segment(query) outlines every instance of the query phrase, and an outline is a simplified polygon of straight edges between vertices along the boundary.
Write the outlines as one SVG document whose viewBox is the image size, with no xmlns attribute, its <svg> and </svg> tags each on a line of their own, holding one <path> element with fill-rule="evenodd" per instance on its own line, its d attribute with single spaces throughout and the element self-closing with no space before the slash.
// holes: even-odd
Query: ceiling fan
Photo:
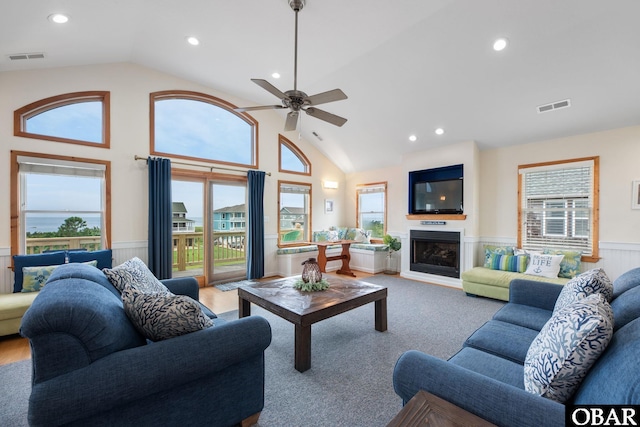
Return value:
<svg viewBox="0 0 640 427">
<path fill-rule="evenodd" d="M 290 109 L 285 122 L 285 131 L 291 131 L 296 129 L 298 121 L 299 113 L 301 110 L 309 115 L 337 126 L 342 126 L 348 120 L 341 117 L 317 108 L 314 106 L 348 98 L 340 88 L 310 96 L 301 91 L 297 90 L 297 61 L 298 39 L 298 12 L 306 5 L 306 0 L 289 0 L 289 5 L 295 13 L 295 39 L 294 62 L 294 88 L 285 92 L 281 91 L 264 79 L 250 79 L 255 83 L 280 99 L 282 103 L 281 105 L 255 106 L 255 107 L 236 108 L 235 111 L 240 112 L 268 109 Z"/>
</svg>

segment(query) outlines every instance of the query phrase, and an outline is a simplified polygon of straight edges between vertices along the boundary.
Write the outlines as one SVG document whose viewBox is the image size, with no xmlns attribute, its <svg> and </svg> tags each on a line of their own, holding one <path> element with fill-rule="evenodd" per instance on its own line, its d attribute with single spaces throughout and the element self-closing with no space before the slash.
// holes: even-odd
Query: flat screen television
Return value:
<svg viewBox="0 0 640 427">
<path fill-rule="evenodd" d="M 463 214 L 463 165 L 455 165 L 446 167 L 409 172 L 409 214 Z"/>
</svg>

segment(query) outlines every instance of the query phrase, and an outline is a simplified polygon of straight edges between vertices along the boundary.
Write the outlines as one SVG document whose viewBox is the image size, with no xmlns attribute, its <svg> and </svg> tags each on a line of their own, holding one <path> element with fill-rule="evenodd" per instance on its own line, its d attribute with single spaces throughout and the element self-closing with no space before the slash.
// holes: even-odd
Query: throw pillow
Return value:
<svg viewBox="0 0 640 427">
<path fill-rule="evenodd" d="M 527 268 L 528 261 L 529 257 L 526 255 L 507 255 L 491 254 L 490 259 L 490 268 L 494 270 L 499 270 L 506 271 L 523 273 Z"/>
<path fill-rule="evenodd" d="M 28 292 L 35 292 L 40 290 L 44 287 L 52 272 L 61 265 L 53 265 L 49 266 L 22 267 L 23 277 L 23 283 L 21 292 L 27 293 Z M 97 260 L 84 263 L 95 267 L 97 264 Z"/>
<path fill-rule="evenodd" d="M 575 277 L 579 273 L 581 264 L 581 252 L 577 251 L 561 250 L 545 249 L 544 254 L 565 255 L 560 265 L 560 270 L 557 277 L 568 278 L 570 279 Z"/>
<path fill-rule="evenodd" d="M 53 252 L 40 254 L 22 255 L 14 255 L 13 258 L 14 280 L 14 292 L 21 292 L 23 285 L 23 269 L 24 267 L 57 265 L 65 263 L 65 251 L 57 251 Z"/>
<path fill-rule="evenodd" d="M 102 270 L 111 283 L 122 293 L 126 285 L 130 284 L 142 292 L 149 293 L 170 293 L 167 287 L 162 284 L 139 258 L 135 257 L 111 269 L 107 268 Z"/>
<path fill-rule="evenodd" d="M 125 313 L 137 329 L 147 338 L 153 341 L 159 341 L 183 335 L 213 326 L 213 320 L 204 314 L 198 302 L 187 296 L 168 293 L 145 293 L 127 283 L 123 288 L 122 299 Z"/>
<path fill-rule="evenodd" d="M 609 302 L 612 300 L 613 292 L 613 285 L 612 283 L 602 268 L 595 268 L 577 276 L 566 283 L 556 301 L 554 309 L 554 313 L 572 303 L 593 294 L 600 293 L 604 296 L 605 300 Z"/>
<path fill-rule="evenodd" d="M 560 264 L 564 255 L 531 254 L 529 264 L 525 272 L 525 274 L 540 276 L 550 278 L 557 278 L 560 268 Z"/>
<path fill-rule="evenodd" d="M 490 268 L 490 258 L 492 254 L 507 255 L 514 255 L 514 248 L 510 246 L 504 246 L 484 245 L 485 257 L 484 267 Z"/>
<path fill-rule="evenodd" d="M 531 344 L 526 356 L 524 366 L 524 384 L 527 391 L 562 403 L 566 402 L 579 386 L 587 372 L 600 355 L 605 350 L 613 335 L 613 314 L 611 308 L 601 294 L 595 294 L 567 306 L 551 317 Z"/>
<path fill-rule="evenodd" d="M 69 263 L 80 262 L 97 261 L 97 268 L 101 269 L 106 268 L 112 268 L 112 249 L 104 249 L 106 250 L 90 251 L 68 251 L 68 255 Z"/>
</svg>

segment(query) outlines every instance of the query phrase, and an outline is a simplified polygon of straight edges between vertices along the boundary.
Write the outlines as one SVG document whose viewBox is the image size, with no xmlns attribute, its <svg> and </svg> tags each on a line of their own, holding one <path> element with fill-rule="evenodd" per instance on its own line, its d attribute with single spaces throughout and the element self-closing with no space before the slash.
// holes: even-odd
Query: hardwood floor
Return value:
<svg viewBox="0 0 640 427">
<path fill-rule="evenodd" d="M 216 313 L 222 313 L 238 309 L 238 296 L 236 290 L 228 291 L 221 291 L 214 287 L 201 287 L 199 296 L 202 303 Z M 18 335 L 12 335 L 10 336 L 0 337 L 0 365 L 3 365 L 31 358 L 28 340 Z M 371 274 L 355 271 L 356 278 L 363 278 L 370 277 Z M 270 280 L 275 278 L 265 278 L 264 280 Z"/>
</svg>

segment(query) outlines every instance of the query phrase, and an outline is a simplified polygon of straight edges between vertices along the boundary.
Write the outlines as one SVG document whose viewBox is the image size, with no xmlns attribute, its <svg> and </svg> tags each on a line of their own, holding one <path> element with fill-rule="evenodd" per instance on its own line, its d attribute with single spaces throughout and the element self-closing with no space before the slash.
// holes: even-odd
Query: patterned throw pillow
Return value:
<svg viewBox="0 0 640 427">
<path fill-rule="evenodd" d="M 579 273 L 581 264 L 581 252 L 577 251 L 561 250 L 545 249 L 544 252 L 546 254 L 561 255 L 565 255 L 560 265 L 560 270 L 557 277 L 568 278 L 570 279 L 575 277 Z"/>
<path fill-rule="evenodd" d="M 23 275 L 23 283 L 21 292 L 35 292 L 42 289 L 51 274 L 59 265 L 52 265 L 48 266 L 22 267 Z"/>
<path fill-rule="evenodd" d="M 607 302 L 611 302 L 613 295 L 613 285 L 612 283 L 602 268 L 595 268 L 577 276 L 565 284 L 556 302 L 554 309 L 554 313 L 574 302 L 593 294 L 601 293 Z"/>
<path fill-rule="evenodd" d="M 506 271 L 523 273 L 527 269 L 528 259 L 529 259 L 528 255 L 507 255 L 491 254 L 490 259 L 490 268 L 494 270 L 499 270 Z"/>
<path fill-rule="evenodd" d="M 52 273 L 59 265 L 52 265 L 48 266 L 22 267 L 23 275 L 23 287 L 21 292 L 35 292 L 41 290 L 44 286 Z M 94 267 L 97 265 L 97 261 L 91 261 L 83 263 Z"/>
<path fill-rule="evenodd" d="M 122 299 L 125 312 L 136 328 L 147 338 L 153 341 L 159 341 L 183 335 L 213 326 L 213 321 L 203 313 L 198 302 L 187 296 L 168 293 L 145 293 L 128 284 L 123 288 Z"/>
<path fill-rule="evenodd" d="M 525 273 L 526 274 L 551 278 L 557 278 L 560 268 L 560 264 L 564 255 L 531 254 L 529 263 Z"/>
<path fill-rule="evenodd" d="M 514 255 L 514 248 L 511 246 L 504 246 L 484 245 L 485 257 L 484 268 L 490 268 L 490 258 L 492 254 L 505 255 Z"/>
<path fill-rule="evenodd" d="M 102 270 L 111 283 L 122 293 L 126 285 L 130 284 L 134 286 L 142 292 L 149 293 L 170 293 L 167 287 L 160 282 L 139 258 L 135 257 L 111 269 L 106 268 Z"/>
<path fill-rule="evenodd" d="M 527 391 L 562 403 L 566 402 L 579 386 L 589 369 L 608 345 L 613 334 L 613 314 L 610 306 L 601 294 L 595 294 L 567 306 L 551 317 L 534 340 L 527 353 L 524 365 L 524 384 Z"/>
</svg>

